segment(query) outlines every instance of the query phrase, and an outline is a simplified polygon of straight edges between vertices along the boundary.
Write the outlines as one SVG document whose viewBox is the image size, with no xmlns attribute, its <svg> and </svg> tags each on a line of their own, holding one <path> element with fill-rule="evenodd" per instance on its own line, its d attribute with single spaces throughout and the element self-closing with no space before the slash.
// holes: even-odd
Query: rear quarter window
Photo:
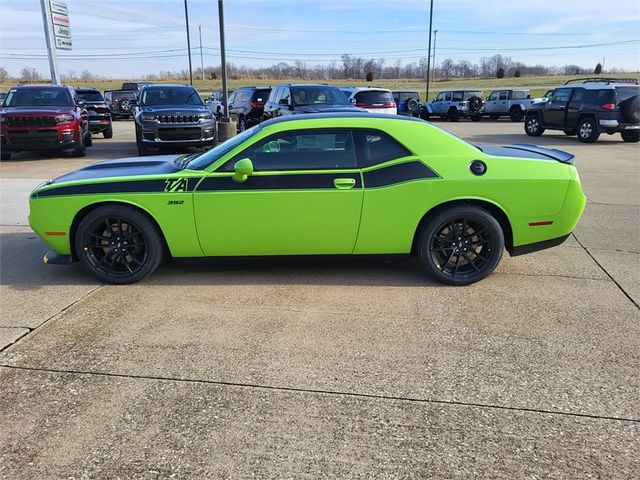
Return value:
<svg viewBox="0 0 640 480">
<path fill-rule="evenodd" d="M 375 131 L 365 131 L 363 132 L 358 132 L 362 146 L 363 154 L 360 163 L 363 168 L 383 163 L 395 159 L 412 155 L 406 148 L 386 133 Z"/>
</svg>

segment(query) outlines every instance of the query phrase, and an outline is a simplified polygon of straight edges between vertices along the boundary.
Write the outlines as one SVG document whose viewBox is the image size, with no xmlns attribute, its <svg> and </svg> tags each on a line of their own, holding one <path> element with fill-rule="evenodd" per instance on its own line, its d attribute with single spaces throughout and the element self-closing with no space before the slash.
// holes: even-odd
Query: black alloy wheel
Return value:
<svg viewBox="0 0 640 480">
<path fill-rule="evenodd" d="M 75 240 L 77 255 L 83 265 L 93 274 L 102 280 L 110 283 L 125 284 L 137 281 L 153 272 L 161 262 L 163 254 L 163 246 L 156 228 L 152 221 L 144 214 L 128 206 L 110 205 L 98 208 L 87 215 L 79 224 Z"/>
<path fill-rule="evenodd" d="M 584 117 L 580 120 L 577 131 L 578 140 L 583 143 L 592 143 L 596 142 L 600 135 L 597 129 L 595 118 L 591 117 Z"/>
<path fill-rule="evenodd" d="M 525 120 L 524 126 L 525 132 L 527 135 L 535 137 L 540 136 L 544 133 L 545 129 L 541 126 L 538 115 L 528 115 Z"/>
<path fill-rule="evenodd" d="M 504 247 L 504 235 L 498 222 L 490 213 L 481 208 L 473 206 L 457 206 L 444 211 L 434 217 L 427 225 L 419 239 L 419 255 L 425 268 L 430 275 L 440 282 L 452 285 L 468 285 L 486 277 L 495 269 L 501 258 Z"/>
</svg>

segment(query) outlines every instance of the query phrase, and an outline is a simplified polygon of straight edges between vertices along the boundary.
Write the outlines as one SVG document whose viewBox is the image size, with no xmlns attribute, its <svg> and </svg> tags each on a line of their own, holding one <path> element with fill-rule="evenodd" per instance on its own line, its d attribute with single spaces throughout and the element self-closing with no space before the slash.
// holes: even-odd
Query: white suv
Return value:
<svg viewBox="0 0 640 480">
<path fill-rule="evenodd" d="M 365 109 L 368 113 L 373 113 L 395 115 L 397 114 L 397 107 L 390 90 L 377 87 L 339 87 L 340 89 L 355 106 Z"/>
</svg>

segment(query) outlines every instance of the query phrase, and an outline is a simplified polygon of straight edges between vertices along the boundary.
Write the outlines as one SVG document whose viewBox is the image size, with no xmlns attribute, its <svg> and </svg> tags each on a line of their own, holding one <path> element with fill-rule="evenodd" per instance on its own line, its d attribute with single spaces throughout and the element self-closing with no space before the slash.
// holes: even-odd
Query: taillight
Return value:
<svg viewBox="0 0 640 480">
<path fill-rule="evenodd" d="M 614 103 L 607 103 L 602 105 L 602 108 L 606 110 L 615 110 L 616 106 Z"/>
<path fill-rule="evenodd" d="M 251 107 L 255 108 L 259 108 L 264 107 L 264 102 L 259 102 L 254 101 L 250 102 Z"/>
</svg>

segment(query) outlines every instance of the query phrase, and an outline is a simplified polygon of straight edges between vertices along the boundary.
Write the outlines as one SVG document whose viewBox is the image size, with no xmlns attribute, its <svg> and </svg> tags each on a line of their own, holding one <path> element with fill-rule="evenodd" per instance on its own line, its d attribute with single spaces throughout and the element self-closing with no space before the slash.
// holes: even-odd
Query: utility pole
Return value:
<svg viewBox="0 0 640 480">
<path fill-rule="evenodd" d="M 433 0 L 430 0 L 430 6 L 429 29 L 428 53 L 427 60 L 427 70 L 426 95 L 425 102 L 429 101 L 429 84 L 431 73 L 430 75 L 431 55 L 431 45 L 432 31 L 433 9 Z"/>
<path fill-rule="evenodd" d="M 189 68 L 189 76 L 190 84 L 193 85 L 192 62 L 191 56 L 190 37 L 189 28 L 188 9 L 187 0 L 184 0 L 185 16 L 186 31 L 187 39 L 188 54 Z"/>
<path fill-rule="evenodd" d="M 223 116 L 218 123 L 218 141 L 224 141 L 232 137 L 236 134 L 236 124 L 229 119 L 228 104 L 227 74 L 226 61 L 225 35 L 224 32 L 224 19 L 223 0 L 218 0 L 219 25 L 220 37 L 221 65 L 222 89 Z"/>
<path fill-rule="evenodd" d="M 606 72 L 605 71 L 605 58 L 607 57 L 603 56 L 602 65 L 602 73 Z"/>
<path fill-rule="evenodd" d="M 203 26 L 199 25 L 199 38 L 200 48 L 201 66 L 202 78 L 203 82 L 205 80 L 205 76 L 203 58 L 202 36 L 202 27 Z"/>
<path fill-rule="evenodd" d="M 436 45 L 437 35 L 438 29 L 434 30 L 434 34 L 433 55 L 433 81 L 435 84 L 436 72 Z M 426 100 L 428 101 L 428 97 Z"/>
<path fill-rule="evenodd" d="M 56 46 L 54 43 L 51 20 L 51 14 L 49 0 L 41 0 L 41 6 L 43 19 L 43 23 L 47 49 L 51 76 L 51 80 L 52 84 L 60 84 L 60 80 L 58 72 Z"/>
</svg>

